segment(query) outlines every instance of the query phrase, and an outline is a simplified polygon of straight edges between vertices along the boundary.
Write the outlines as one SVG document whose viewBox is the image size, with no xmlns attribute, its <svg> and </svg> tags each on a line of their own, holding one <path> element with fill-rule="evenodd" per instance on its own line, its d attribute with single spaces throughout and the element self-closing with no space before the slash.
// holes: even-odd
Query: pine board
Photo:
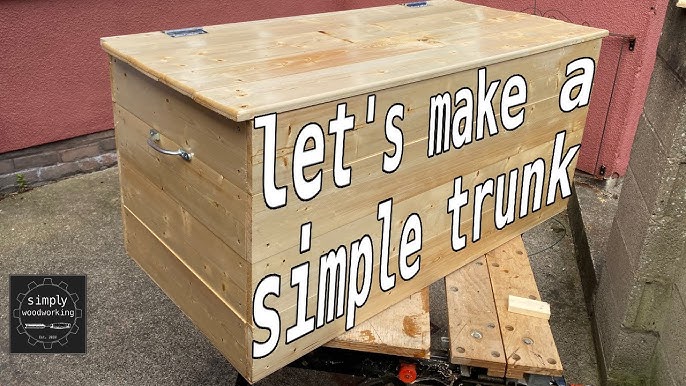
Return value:
<svg viewBox="0 0 686 386">
<path fill-rule="evenodd" d="M 200 281 L 186 265 L 132 213 L 129 209 L 124 206 L 122 211 L 124 224 L 126 231 L 125 244 L 128 253 L 151 278 L 194 323 L 231 363 L 241 373 L 250 375 L 251 369 L 248 359 L 243 354 L 246 350 L 247 341 L 242 328 L 243 321 L 212 291 Z"/>
<path fill-rule="evenodd" d="M 265 113 L 289 111 L 311 105 L 423 80 L 596 39 L 606 35 L 605 31 L 530 15 L 525 15 L 447 0 L 433 0 L 425 7 L 413 8 L 397 5 L 375 8 L 206 27 L 206 34 L 174 39 L 160 32 L 103 38 L 101 44 L 106 51 L 189 96 L 199 103 L 236 121 L 244 121 Z M 517 30 L 508 32 L 510 23 L 522 23 Z M 297 35 L 309 34 L 304 41 L 298 41 Z M 493 24 L 490 28 L 483 29 L 484 22 Z M 260 74 L 258 79 L 250 79 L 251 74 Z"/>
<path fill-rule="evenodd" d="M 451 363 L 486 368 L 491 376 L 503 377 L 505 375 L 506 363 L 499 323 L 492 291 L 490 279 L 485 256 L 481 257 L 445 277 L 445 285 L 447 300 Z"/>
<path fill-rule="evenodd" d="M 519 379 L 526 373 L 535 372 L 539 374 L 562 376 L 562 365 L 548 321 L 537 317 L 508 312 L 508 296 L 512 295 L 540 300 L 540 295 L 530 265 L 528 256 L 521 238 L 515 238 L 486 254 L 492 287 L 507 359 L 507 376 Z"/>
</svg>

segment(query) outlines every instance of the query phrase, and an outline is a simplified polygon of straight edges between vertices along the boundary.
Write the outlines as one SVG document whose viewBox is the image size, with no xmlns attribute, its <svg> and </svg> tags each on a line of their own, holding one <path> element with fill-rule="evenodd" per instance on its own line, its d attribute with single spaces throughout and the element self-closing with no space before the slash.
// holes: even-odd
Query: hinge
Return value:
<svg viewBox="0 0 686 386">
<path fill-rule="evenodd" d="M 427 1 L 418 1 L 416 2 L 412 2 L 403 4 L 407 7 L 414 8 L 424 7 L 429 5 Z"/>
<path fill-rule="evenodd" d="M 174 38 L 177 37 L 191 36 L 193 35 L 206 34 L 207 32 L 201 27 L 189 27 L 191 28 L 186 28 L 170 30 L 166 30 L 162 31 L 164 33 L 169 36 Z"/>
</svg>

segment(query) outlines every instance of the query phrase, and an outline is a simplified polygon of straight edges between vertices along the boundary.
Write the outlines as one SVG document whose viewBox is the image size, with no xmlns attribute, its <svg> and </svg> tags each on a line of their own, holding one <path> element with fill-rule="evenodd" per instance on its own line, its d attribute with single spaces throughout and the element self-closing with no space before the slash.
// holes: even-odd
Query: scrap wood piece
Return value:
<svg viewBox="0 0 686 386">
<path fill-rule="evenodd" d="M 537 300 L 511 295 L 508 296 L 508 311 L 511 312 L 540 318 L 549 320 L 550 316 L 550 307 L 549 303 Z"/>
<path fill-rule="evenodd" d="M 428 358 L 430 348 L 429 290 L 427 287 L 375 316 L 327 343 L 325 346 L 360 351 L 420 358 Z"/>
<path fill-rule="evenodd" d="M 500 327 L 486 263 L 486 258 L 483 256 L 445 277 L 450 343 L 451 363 L 487 368 L 489 375 L 501 377 L 505 375 L 506 365 Z"/>
<path fill-rule="evenodd" d="M 508 298 L 510 294 L 539 301 L 540 297 L 526 251 L 520 235 L 490 252 L 485 255 L 489 271 L 507 362 L 506 376 L 513 378 L 522 378 L 524 373 L 551 375 L 560 376 L 563 371 L 560 359 L 548 321 L 541 318 L 518 314 L 508 311 Z"/>
</svg>

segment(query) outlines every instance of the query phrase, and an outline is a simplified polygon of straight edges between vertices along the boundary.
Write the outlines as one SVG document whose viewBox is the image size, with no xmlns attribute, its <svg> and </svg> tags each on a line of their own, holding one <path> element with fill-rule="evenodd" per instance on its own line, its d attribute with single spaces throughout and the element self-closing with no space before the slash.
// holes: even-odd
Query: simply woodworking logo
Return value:
<svg viewBox="0 0 686 386">
<path fill-rule="evenodd" d="M 28 275 L 12 275 L 10 279 L 10 353 L 85 353 L 86 345 L 86 276 L 50 276 Z"/>
<path fill-rule="evenodd" d="M 559 200 L 571 196 L 571 179 L 569 174 L 579 150 L 584 116 L 573 112 L 589 104 L 595 68 L 593 58 L 583 57 L 562 64 L 565 71 L 547 78 L 528 69 L 537 82 L 533 89 L 523 75 L 515 73 L 504 77 L 490 76 L 488 67 L 474 70 L 468 86 L 449 90 L 433 89 L 418 103 L 415 95 L 403 95 L 409 102 L 382 100 L 385 117 L 376 127 L 366 127 L 360 130 L 383 130 L 386 141 L 370 156 L 382 171 L 363 169 L 358 174 L 363 181 L 371 172 L 381 175 L 368 185 L 370 191 L 387 190 L 388 198 L 369 200 L 369 212 L 376 211 L 376 220 L 365 217 L 358 227 L 318 231 L 317 217 L 321 221 L 322 213 L 311 213 L 313 220 L 307 220 L 308 207 L 297 208 L 304 220 L 299 231 L 299 251 L 304 262 L 290 266 L 288 278 L 284 272 L 264 275 L 256 287 L 253 298 L 252 315 L 256 333 L 252 343 L 252 356 L 256 359 L 268 356 L 281 344 L 287 345 L 343 317 L 346 331 L 354 327 L 357 311 L 366 304 L 372 292 L 377 296 L 394 289 L 397 283 L 414 279 L 422 269 L 422 251 L 425 260 L 443 250 L 433 247 L 444 233 L 452 251 L 458 252 Z M 291 205 L 315 200 L 322 191 L 324 176 L 332 179 L 335 186 L 324 194 L 345 189 L 353 184 L 358 162 L 345 163 L 346 136 L 360 127 L 354 123 L 363 118 L 368 126 L 374 123 L 377 110 L 377 95 L 367 95 L 366 114 L 360 118 L 351 113 L 347 102 L 338 103 L 327 123 L 312 122 L 300 127 L 292 147 L 292 160 L 282 160 L 282 149 L 277 149 L 277 113 L 254 117 L 254 127 L 263 138 L 262 191 L 266 210 L 277 212 Z M 421 191 L 431 178 L 450 173 L 440 187 L 425 187 L 427 200 L 414 200 L 402 191 Z M 289 168 L 292 184 L 277 183 L 282 164 Z M 425 137 L 405 142 L 411 126 L 415 133 L 418 127 Z M 288 298 L 286 311 L 271 306 L 278 298 Z M 452 167 L 475 165 L 461 176 Z M 331 165 L 325 166 L 325 148 L 333 153 Z M 489 142 L 498 144 L 499 154 L 489 153 Z M 530 104 L 529 99 L 534 93 L 539 99 Z M 535 115 L 535 124 L 525 125 Z M 444 83 L 433 83 L 435 87 L 446 87 Z M 349 237 L 347 242 L 331 239 Z M 316 282 L 315 291 L 307 287 Z M 455 159 L 465 152 L 470 156 Z M 500 74 L 509 70 L 500 66 Z M 355 195 L 367 194 L 359 189 Z M 429 106 L 426 111 L 417 106 Z"/>
</svg>

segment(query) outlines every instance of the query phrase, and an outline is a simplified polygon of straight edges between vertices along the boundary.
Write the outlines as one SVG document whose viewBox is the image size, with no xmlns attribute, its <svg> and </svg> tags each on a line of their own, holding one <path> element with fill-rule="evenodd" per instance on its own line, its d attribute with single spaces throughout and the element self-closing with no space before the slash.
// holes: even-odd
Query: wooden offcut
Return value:
<svg viewBox="0 0 686 386">
<path fill-rule="evenodd" d="M 566 202 L 557 189 L 554 200 L 499 230 L 492 221 L 496 209 L 492 197 L 483 201 L 481 239 L 472 243 L 473 202 L 463 210 L 460 226 L 469 243 L 456 253 L 451 246 L 451 217 L 446 210 L 455 177 L 462 177 L 464 191 L 542 157 L 550 165 L 555 133 L 567 132 L 563 152 L 581 142 L 588 106 L 560 112 L 560 87 L 571 74 L 565 73 L 567 63 L 583 57 L 597 59 L 604 31 L 549 19 L 446 0 L 436 0 L 418 8 L 395 5 L 368 9 L 203 27 L 205 34 L 171 37 L 161 31 L 102 39 L 102 45 L 109 55 L 127 251 L 248 380 L 255 382 L 345 332 L 345 314 L 286 344 L 285 331 L 295 323 L 298 304 L 307 308 L 306 317 L 315 317 L 318 310 L 318 272 L 320 256 L 368 235 L 373 243 L 372 283 L 368 299 L 355 313 L 355 324 L 360 324 L 519 234 L 564 209 Z M 527 80 L 526 120 L 514 131 L 500 127 L 498 133 L 432 157 L 427 156 L 430 97 L 467 87 L 477 92 L 477 70 L 485 67 L 489 81 L 519 75 Z M 304 125 L 318 123 L 324 132 L 324 161 L 304 169 L 307 180 L 321 172 L 322 189 L 312 200 L 301 200 L 295 193 L 293 177 L 294 143 Z M 281 278 L 278 296 L 267 296 L 263 306 L 278 311 L 280 326 L 278 346 L 266 356 L 253 360 L 253 343 L 269 340 L 270 331 L 256 324 L 253 306 L 259 282 L 272 274 Z M 277 209 L 267 207 L 264 188 L 265 130 L 255 126 L 256 116 L 278 113 L 275 141 L 275 185 L 287 188 L 287 204 Z M 421 257 L 420 271 L 408 281 L 400 278 L 398 253 L 402 225 L 414 213 L 422 218 L 422 248 L 407 261 Z M 351 170 L 352 184 L 341 188 L 334 182 L 334 138 L 326 130 L 342 103 L 356 124 L 345 135 L 343 165 Z M 396 276 L 396 286 L 386 292 L 379 287 L 381 224 L 377 216 L 378 203 L 392 198 L 389 274 Z M 384 131 L 385 116 L 391 105 L 402 103 L 404 118 L 395 122 L 403 133 L 401 165 L 392 173 L 382 171 L 382 159 L 397 150 Z M 310 272 L 303 301 L 290 280 L 294 266 L 308 265 Z M 146 144 L 153 129 L 160 134 L 156 145 L 167 150 L 183 149 L 192 154 L 191 161 L 159 153 Z M 301 246 L 301 226 L 312 223 L 308 249 Z M 497 122 L 501 121 L 500 90 L 493 99 Z M 516 191 L 516 202 L 533 193 Z M 367 111 L 371 95 L 376 99 L 373 111 Z M 418 353 L 425 341 L 416 335 Z M 500 298 L 495 298 L 496 311 L 501 312 Z M 518 293 L 494 291 L 498 296 Z M 575 160 L 569 164 L 568 173 L 574 170 Z"/>
<path fill-rule="evenodd" d="M 548 320 L 550 317 L 550 306 L 548 303 L 528 298 L 524 298 L 517 296 L 509 295 L 508 300 L 508 311 L 510 312 L 542 318 Z"/>
</svg>

